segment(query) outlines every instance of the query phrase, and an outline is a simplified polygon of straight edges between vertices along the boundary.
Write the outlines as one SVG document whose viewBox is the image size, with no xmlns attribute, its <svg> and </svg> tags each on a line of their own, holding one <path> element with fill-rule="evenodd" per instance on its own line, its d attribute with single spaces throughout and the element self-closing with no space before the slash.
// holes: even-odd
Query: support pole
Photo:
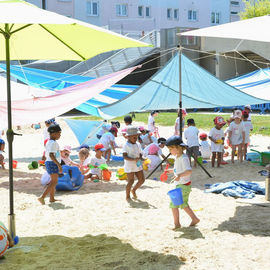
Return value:
<svg viewBox="0 0 270 270">
<path fill-rule="evenodd" d="M 270 165 L 267 166 L 269 166 L 268 171 L 268 178 L 266 178 L 265 183 L 265 197 L 266 201 L 270 201 Z"/>
</svg>

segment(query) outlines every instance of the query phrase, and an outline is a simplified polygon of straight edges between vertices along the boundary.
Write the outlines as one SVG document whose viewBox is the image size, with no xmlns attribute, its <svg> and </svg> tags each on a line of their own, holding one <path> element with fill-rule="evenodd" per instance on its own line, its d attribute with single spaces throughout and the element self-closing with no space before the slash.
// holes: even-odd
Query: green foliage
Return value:
<svg viewBox="0 0 270 270">
<path fill-rule="evenodd" d="M 217 116 L 222 116 L 225 120 L 230 118 L 230 114 L 208 113 L 188 113 L 186 120 L 192 117 L 195 121 L 197 128 L 209 131 L 214 125 L 212 120 Z M 252 115 L 252 123 L 254 128 L 252 134 L 258 134 L 270 136 L 270 128 L 269 124 L 270 116 L 268 115 Z M 177 116 L 177 112 L 161 112 L 155 119 L 156 124 L 163 126 L 174 126 Z M 136 118 L 133 120 L 137 122 L 142 122 L 145 124 L 147 124 L 149 113 L 136 113 Z M 103 119 L 91 116 L 85 117 L 76 117 L 72 119 L 91 120 L 101 120 Z M 123 123 L 123 117 L 119 117 L 114 119 L 119 121 Z"/>
<path fill-rule="evenodd" d="M 245 3 L 245 9 L 244 11 L 240 13 L 240 16 L 241 20 L 248 19 L 255 17 L 258 17 L 270 14 L 270 1 L 268 0 L 246 0 Z"/>
</svg>

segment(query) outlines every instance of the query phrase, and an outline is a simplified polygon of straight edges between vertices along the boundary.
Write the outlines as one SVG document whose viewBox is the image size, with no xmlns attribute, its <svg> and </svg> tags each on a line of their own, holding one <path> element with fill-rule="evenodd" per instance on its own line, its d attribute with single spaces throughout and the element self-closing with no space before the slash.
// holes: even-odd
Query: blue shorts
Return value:
<svg viewBox="0 0 270 270">
<path fill-rule="evenodd" d="M 50 174 L 57 174 L 59 171 L 58 166 L 52 161 L 45 161 L 46 172 L 47 170 L 48 174 L 52 175 Z"/>
</svg>

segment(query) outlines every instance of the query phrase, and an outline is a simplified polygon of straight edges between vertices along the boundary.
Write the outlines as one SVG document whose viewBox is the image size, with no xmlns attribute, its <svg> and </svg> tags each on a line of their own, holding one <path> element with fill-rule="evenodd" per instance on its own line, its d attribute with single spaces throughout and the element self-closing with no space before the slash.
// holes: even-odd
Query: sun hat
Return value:
<svg viewBox="0 0 270 270">
<path fill-rule="evenodd" d="M 61 130 L 60 126 L 57 124 L 53 124 L 48 127 L 48 131 L 50 134 L 58 132 L 62 131 Z"/>
<path fill-rule="evenodd" d="M 130 127 L 127 127 L 126 132 L 126 136 L 128 136 L 139 135 L 140 133 L 140 132 L 137 127 L 132 126 L 128 126 Z"/>
<path fill-rule="evenodd" d="M 89 150 L 90 149 L 89 145 L 85 144 L 83 144 L 78 148 L 80 149 L 85 148 Z"/>
<path fill-rule="evenodd" d="M 158 153 L 159 149 L 159 147 L 155 144 L 151 144 L 149 147 L 148 153 L 150 154 L 148 155 L 154 155 Z"/>
<path fill-rule="evenodd" d="M 215 125 L 224 126 L 226 123 L 223 117 L 218 116 L 216 117 L 215 117 L 214 121 Z"/>
<path fill-rule="evenodd" d="M 94 148 L 96 152 L 97 151 L 99 150 L 103 152 L 107 150 L 105 149 L 103 144 L 96 144 Z"/>
<path fill-rule="evenodd" d="M 69 151 L 67 152 L 71 153 L 71 146 L 67 145 L 64 146 L 60 148 L 62 149 L 60 150 L 65 151 Z"/>
<path fill-rule="evenodd" d="M 179 136 L 174 135 L 176 136 L 171 136 L 171 137 L 167 139 L 166 144 L 166 146 L 174 146 L 178 145 L 180 146 L 187 147 L 187 145 L 183 143 L 182 138 Z"/>
<path fill-rule="evenodd" d="M 234 113 L 234 114 L 233 118 L 236 119 L 237 118 L 241 119 L 242 115 L 242 114 L 241 110 L 236 110 Z"/>
</svg>

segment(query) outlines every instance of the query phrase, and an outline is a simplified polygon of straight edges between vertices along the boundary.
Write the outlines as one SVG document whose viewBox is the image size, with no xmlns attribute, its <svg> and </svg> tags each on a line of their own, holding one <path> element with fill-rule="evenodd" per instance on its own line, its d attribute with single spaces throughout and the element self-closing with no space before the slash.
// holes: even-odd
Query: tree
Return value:
<svg viewBox="0 0 270 270">
<path fill-rule="evenodd" d="M 258 17 L 270 14 L 270 1 L 268 0 L 244 0 L 245 4 L 245 9 L 244 11 L 240 13 L 240 16 L 241 20 L 248 19 L 255 17 Z"/>
</svg>

